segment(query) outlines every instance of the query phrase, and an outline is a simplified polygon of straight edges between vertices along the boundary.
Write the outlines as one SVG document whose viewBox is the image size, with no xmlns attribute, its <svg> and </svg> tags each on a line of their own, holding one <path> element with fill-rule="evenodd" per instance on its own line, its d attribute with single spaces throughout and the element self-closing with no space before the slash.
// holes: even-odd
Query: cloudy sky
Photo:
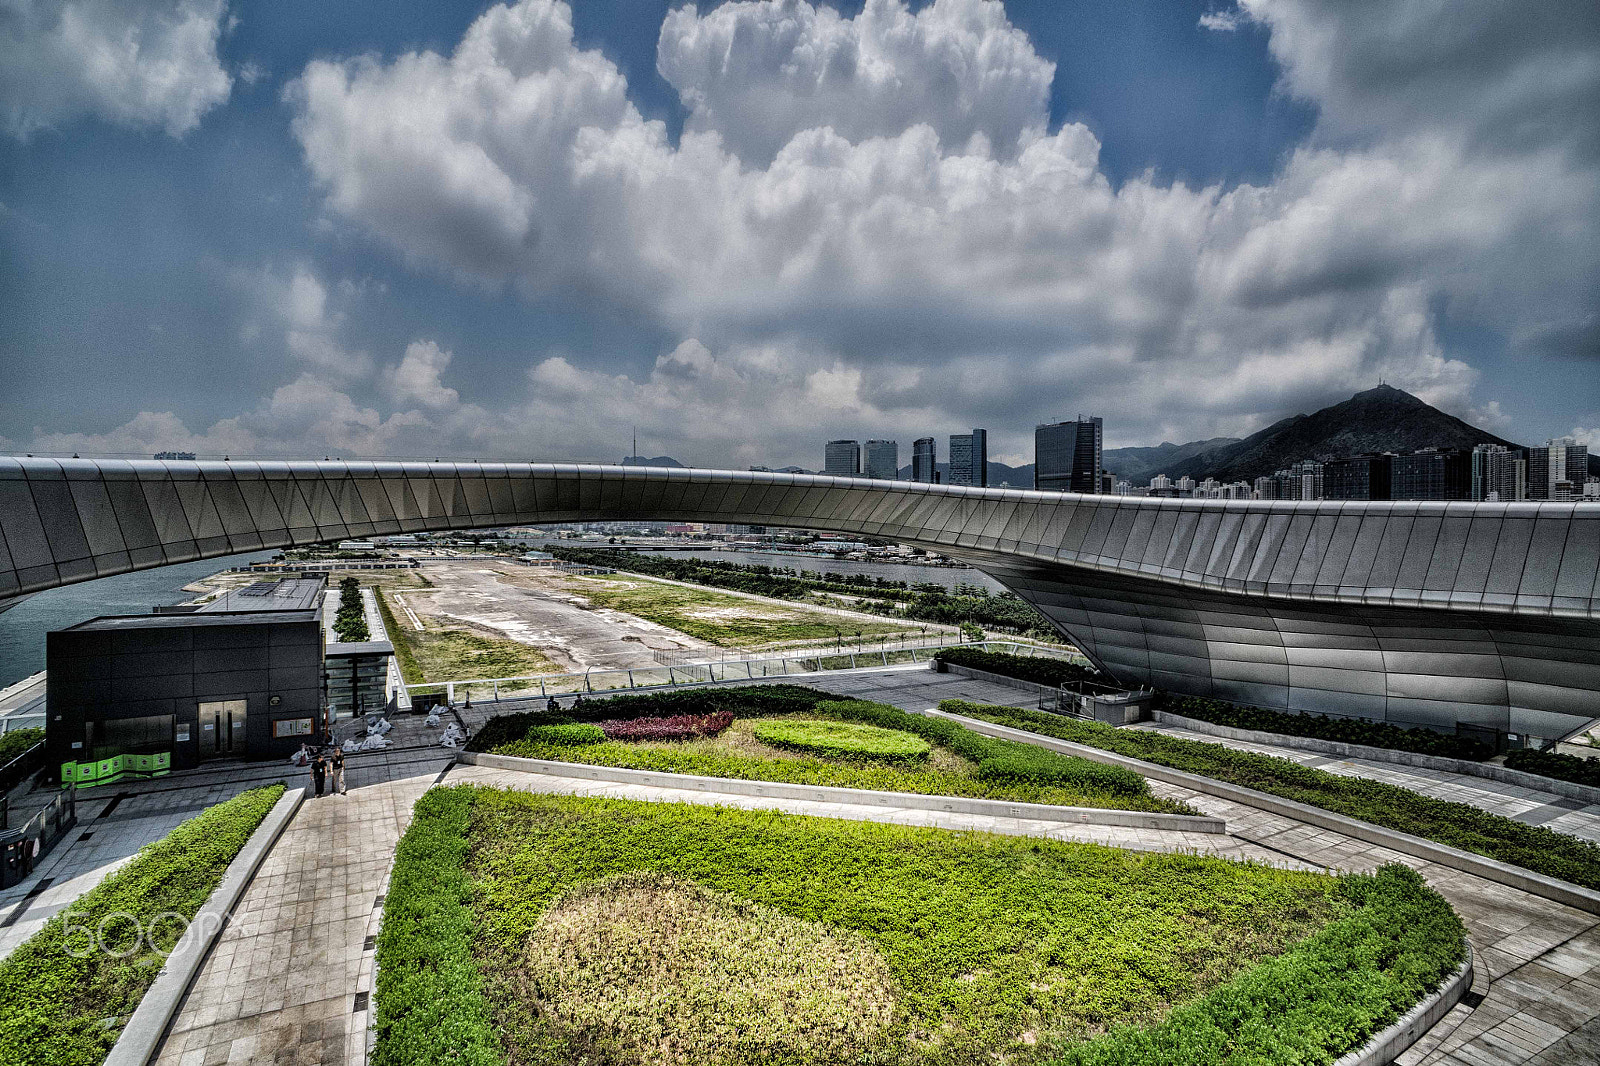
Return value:
<svg viewBox="0 0 1600 1066">
<path fill-rule="evenodd" d="M 1105 417 L 1108 447 L 1243 434 L 1385 380 L 1523 444 L 1574 431 L 1600 441 L 1600 10 L 1592 0 L 1210 0 L 985 0 L 687 3 L 635 0 L 399 5 L 387 0 L 0 0 L 0 449 L 142 455 L 162 448 L 241 456 L 446 456 L 616 461 L 637 425 L 641 450 L 698 465 L 820 465 L 826 438 L 940 436 L 987 426 L 995 459 L 1030 462 L 1033 423 L 1088 412 Z"/>
</svg>

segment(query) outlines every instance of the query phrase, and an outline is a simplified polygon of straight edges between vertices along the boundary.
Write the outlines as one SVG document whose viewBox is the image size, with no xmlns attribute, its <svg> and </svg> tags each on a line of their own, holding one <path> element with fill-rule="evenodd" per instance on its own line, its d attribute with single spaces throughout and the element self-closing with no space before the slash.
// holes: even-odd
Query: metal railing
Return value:
<svg viewBox="0 0 1600 1066">
<path fill-rule="evenodd" d="M 444 694 L 452 704 L 460 696 L 479 702 L 659 688 L 681 685 L 713 683 L 895 665 L 908 662 L 926 662 L 943 647 L 958 646 L 958 641 L 937 645 L 921 645 L 895 650 L 885 648 L 863 651 L 812 651 L 783 656 L 703 662 L 640 668 L 603 670 L 555 675 L 533 675 L 411 684 L 404 687 L 412 694 Z M 1015 654 L 1068 657 L 1071 653 L 1012 641 L 969 642 L 959 646 L 1008 651 Z"/>
<path fill-rule="evenodd" d="M 0 887 L 12 887 L 28 875 L 43 856 L 76 824 L 75 789 L 70 785 L 60 791 L 47 805 L 39 810 L 22 825 L 14 829 L 0 830 Z"/>
<path fill-rule="evenodd" d="M 831 651 L 823 641 L 794 642 L 787 650 L 772 646 L 753 652 L 741 652 L 736 649 L 726 649 L 714 660 L 706 657 L 707 649 L 652 649 L 652 658 L 657 665 L 671 667 L 760 660 L 778 657 L 812 657 L 820 655 L 837 655 L 850 653 L 867 654 L 884 650 L 895 652 L 916 649 L 934 649 L 965 644 L 973 646 L 975 642 L 963 641 L 959 634 L 953 632 L 924 636 L 908 637 L 903 634 L 870 636 L 859 639 L 845 635 L 836 640 Z"/>
</svg>

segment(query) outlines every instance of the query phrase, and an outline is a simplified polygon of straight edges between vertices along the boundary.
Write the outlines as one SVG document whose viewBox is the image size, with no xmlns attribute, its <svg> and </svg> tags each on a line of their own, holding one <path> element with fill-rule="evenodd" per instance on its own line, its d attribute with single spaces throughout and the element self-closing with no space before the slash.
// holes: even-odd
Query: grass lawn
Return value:
<svg viewBox="0 0 1600 1066">
<path fill-rule="evenodd" d="M 888 705 L 828 699 L 829 694 L 796 686 L 755 686 L 586 702 L 581 715 L 592 721 L 618 721 L 655 714 L 728 712 L 734 715 L 733 725 L 715 736 L 665 741 L 597 740 L 576 744 L 566 737 L 549 735 L 554 719 L 540 712 L 494 718 L 469 742 L 469 748 L 520 757 L 718 777 L 1073 806 L 1194 814 L 1186 805 L 1150 795 L 1147 783 L 1136 774 L 1023 745 L 989 739 L 947 721 L 911 715 Z M 816 737 L 820 727 L 845 727 L 819 750 L 798 751 L 792 740 Z M 887 757 L 874 758 L 864 751 L 862 742 L 887 749 Z M 906 759 L 911 741 L 926 753 L 912 762 Z"/>
<path fill-rule="evenodd" d="M 0 1062 L 13 1066 L 97 1066 L 103 1061 L 190 920 L 220 882 L 228 866 L 284 792 L 284 784 L 249 790 L 182 823 L 58 914 L 0 964 Z"/>
<path fill-rule="evenodd" d="M 837 616 L 800 607 L 764 602 L 703 588 L 693 588 L 663 583 L 630 574 L 607 578 L 570 578 L 565 586 L 587 598 L 592 604 L 629 613 L 719 646 L 749 648 L 787 642 L 834 640 L 842 630 L 848 642 L 858 633 L 870 637 L 920 632 L 916 624 L 887 621 L 877 622 Z"/>
<path fill-rule="evenodd" d="M 1388 1023 L 1460 961 L 1462 928 L 1445 903 L 1405 869 L 1342 878 L 1190 856 L 1134 853 L 1096 846 L 713 807 L 543 795 L 463 786 L 429 791 L 399 848 L 378 945 L 376 1066 L 443 1061 L 524 1066 L 683 1064 L 1182 1062 L 1327 1063 Z M 1179 1058 L 1142 1056 L 1140 1040 L 1178 1051 Z M 1183 1058 L 1184 1048 L 1224 1052 Z"/>
<path fill-rule="evenodd" d="M 445 627 L 434 621 L 430 629 L 419 632 L 403 624 L 400 615 L 389 602 L 387 593 L 380 591 L 378 599 L 385 626 L 388 630 L 406 683 L 413 684 L 562 672 L 562 666 L 536 648 L 510 639 L 486 637 L 463 627 Z"/>
</svg>

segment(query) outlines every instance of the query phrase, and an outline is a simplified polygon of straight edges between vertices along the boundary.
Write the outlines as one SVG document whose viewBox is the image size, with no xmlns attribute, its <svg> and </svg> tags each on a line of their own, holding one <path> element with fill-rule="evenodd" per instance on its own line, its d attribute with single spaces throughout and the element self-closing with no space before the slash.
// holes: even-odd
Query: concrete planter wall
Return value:
<svg viewBox="0 0 1600 1066">
<path fill-rule="evenodd" d="M 1442 757 L 1350 743 L 1224 726 L 1157 709 L 1152 718 L 1158 723 L 1212 736 L 1337 756 L 1437 770 L 1482 778 L 1566 797 L 1590 804 L 1600 804 L 1600 788 L 1515 770 L 1498 764 Z"/>
<path fill-rule="evenodd" d="M 457 756 L 460 762 L 488 767 L 557 776 L 724 794 L 912 809 L 1159 830 L 1226 834 L 1226 822 L 1219 818 L 1123 810 L 1063 806 L 966 797 L 927 795 L 680 774 L 463 751 Z"/>
</svg>

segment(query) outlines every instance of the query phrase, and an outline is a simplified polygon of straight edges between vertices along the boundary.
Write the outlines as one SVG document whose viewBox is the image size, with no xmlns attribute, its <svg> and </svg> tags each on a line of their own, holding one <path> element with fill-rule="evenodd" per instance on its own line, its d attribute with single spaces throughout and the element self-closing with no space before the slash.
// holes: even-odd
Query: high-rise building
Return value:
<svg viewBox="0 0 1600 1066">
<path fill-rule="evenodd" d="M 1166 474 L 1159 474 L 1151 478 L 1149 485 L 1150 490 L 1166 490 L 1174 487 L 1171 479 Z"/>
<path fill-rule="evenodd" d="M 829 475 L 851 477 L 860 476 L 861 449 L 858 441 L 841 439 L 828 442 L 825 451 L 825 462 L 824 473 Z"/>
<path fill-rule="evenodd" d="M 1587 477 L 1588 446 L 1579 444 L 1570 436 L 1548 440 L 1543 446 L 1526 449 L 1527 498 L 1531 500 L 1573 500 L 1581 497 Z"/>
<path fill-rule="evenodd" d="M 898 444 L 895 440 L 873 439 L 866 441 L 864 448 L 862 475 L 869 478 L 895 480 L 899 477 Z"/>
<path fill-rule="evenodd" d="M 988 483 L 987 436 L 984 429 L 973 429 L 970 434 L 951 435 L 949 439 L 949 484 L 986 487 Z"/>
<path fill-rule="evenodd" d="M 1391 462 L 1390 498 L 1394 500 L 1464 500 L 1470 498 L 1471 460 L 1470 454 L 1459 449 L 1428 448 L 1408 455 L 1395 456 Z"/>
<path fill-rule="evenodd" d="M 936 443 L 934 437 L 925 437 L 914 440 L 912 462 L 912 482 L 931 483 L 937 481 L 937 468 Z"/>
<path fill-rule="evenodd" d="M 1527 464 L 1522 451 L 1488 443 L 1475 446 L 1471 454 L 1470 496 L 1474 500 L 1509 502 L 1527 498 L 1526 474 Z"/>
<path fill-rule="evenodd" d="M 1323 498 L 1330 500 L 1390 500 L 1390 467 L 1392 456 L 1385 454 L 1367 454 L 1330 460 L 1323 464 Z"/>
<path fill-rule="evenodd" d="M 1083 418 L 1081 414 L 1077 421 L 1038 425 L 1035 429 L 1035 470 L 1034 487 L 1041 490 L 1084 493 L 1097 493 L 1101 482 L 1103 425 L 1100 417 Z"/>
</svg>

